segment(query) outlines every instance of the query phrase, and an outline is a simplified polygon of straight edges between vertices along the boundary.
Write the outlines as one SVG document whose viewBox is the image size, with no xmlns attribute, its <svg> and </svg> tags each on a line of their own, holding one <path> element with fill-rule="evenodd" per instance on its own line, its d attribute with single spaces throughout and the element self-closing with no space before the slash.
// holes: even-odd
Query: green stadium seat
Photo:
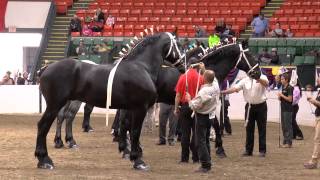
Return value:
<svg viewBox="0 0 320 180">
<path fill-rule="evenodd" d="M 299 39 L 298 41 L 297 39 L 296 46 L 296 54 L 301 55 L 302 55 L 304 51 L 305 41 L 306 43 L 305 39 Z"/>
<path fill-rule="evenodd" d="M 256 54 L 258 51 L 258 46 L 257 39 L 249 39 L 248 44 L 250 52 L 252 52 L 252 54 Z"/>
<path fill-rule="evenodd" d="M 283 47 L 287 46 L 287 42 L 286 39 L 277 39 L 276 43 L 277 47 Z"/>
<path fill-rule="evenodd" d="M 277 51 L 279 55 L 287 55 L 287 48 L 281 47 L 280 47 L 276 49 L 278 50 Z"/>
<path fill-rule="evenodd" d="M 97 64 L 101 64 L 101 56 L 99 55 L 90 55 L 90 60 L 95 63 Z"/>
<path fill-rule="evenodd" d="M 286 44 L 282 45 L 284 46 L 291 47 L 295 47 L 297 42 L 297 40 L 288 38 L 286 41 Z"/>
<path fill-rule="evenodd" d="M 268 47 L 277 47 L 277 39 L 268 39 L 267 44 Z"/>
<path fill-rule="evenodd" d="M 305 56 L 304 64 L 313 65 L 315 64 L 315 56 Z"/>
<path fill-rule="evenodd" d="M 315 48 L 319 50 L 320 48 L 320 39 L 315 39 L 315 45 L 314 43 Z"/>
<path fill-rule="evenodd" d="M 258 47 L 267 47 L 268 41 L 265 39 L 259 39 L 257 42 Z"/>
<path fill-rule="evenodd" d="M 93 45 L 102 44 L 103 44 L 104 40 L 104 38 L 94 38 L 93 43 Z"/>
<path fill-rule="evenodd" d="M 258 47 L 258 54 L 260 54 L 264 51 L 262 50 L 266 47 Z M 270 52 L 268 49 L 269 54 L 270 53 L 271 49 L 270 50 Z"/>
<path fill-rule="evenodd" d="M 291 56 L 294 56 L 296 53 L 296 48 L 292 47 L 288 47 L 287 50 L 287 54 Z"/>
<path fill-rule="evenodd" d="M 91 46 L 93 43 L 94 39 L 92 38 L 84 38 L 84 44 L 88 46 Z"/>
<path fill-rule="evenodd" d="M 308 52 L 314 49 L 315 47 L 315 40 L 313 39 L 306 39 L 305 45 L 303 50 L 304 50 L 303 54 L 304 53 Z"/>
<path fill-rule="evenodd" d="M 79 55 L 78 58 L 80 60 L 90 60 L 90 56 L 88 55 Z"/>
<path fill-rule="evenodd" d="M 72 44 L 75 46 L 78 46 L 79 45 L 81 40 L 83 39 L 81 38 L 75 38 L 72 40 Z"/>
<path fill-rule="evenodd" d="M 295 56 L 293 64 L 297 66 L 298 65 L 303 65 L 304 64 L 304 60 L 305 60 L 304 56 Z"/>
</svg>

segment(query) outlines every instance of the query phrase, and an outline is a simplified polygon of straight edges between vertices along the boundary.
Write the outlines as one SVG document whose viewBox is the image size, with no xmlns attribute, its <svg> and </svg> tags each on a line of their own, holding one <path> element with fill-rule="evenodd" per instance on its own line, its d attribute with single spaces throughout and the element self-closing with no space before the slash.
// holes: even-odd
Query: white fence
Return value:
<svg viewBox="0 0 320 180">
<path fill-rule="evenodd" d="M 39 113 L 39 89 L 37 85 L 30 85 L 22 86 L 14 85 L 12 86 L 9 85 L 5 86 L 0 86 L 0 114 L 15 113 Z M 231 119 L 244 119 L 244 109 L 245 101 L 244 103 L 242 92 L 238 92 L 240 93 L 230 94 L 230 100 L 229 115 Z M 306 100 L 306 95 L 304 94 L 299 104 L 300 108 L 297 117 L 299 124 L 308 125 L 314 125 L 314 116 L 311 112 L 311 108 L 310 104 Z M 276 93 L 279 91 L 269 91 L 268 94 L 268 121 L 275 122 L 279 122 L 279 102 L 277 99 Z M 105 114 L 105 109 L 98 108 L 94 108 L 94 113 Z M 45 109 L 45 101 L 42 97 L 42 111 L 46 110 Z M 79 112 L 83 112 L 83 108 L 81 108 Z M 316 109 L 312 106 L 313 111 Z"/>
</svg>

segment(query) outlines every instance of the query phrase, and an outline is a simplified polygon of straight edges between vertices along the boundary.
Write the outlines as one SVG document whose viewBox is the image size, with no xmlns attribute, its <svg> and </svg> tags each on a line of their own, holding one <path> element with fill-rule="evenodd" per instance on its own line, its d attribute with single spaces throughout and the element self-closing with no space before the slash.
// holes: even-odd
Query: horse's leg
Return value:
<svg viewBox="0 0 320 180">
<path fill-rule="evenodd" d="M 222 144 L 223 144 L 221 135 L 220 126 L 218 121 L 217 118 L 214 118 L 213 121 L 213 127 L 215 131 L 216 135 L 215 145 L 216 149 L 217 147 L 216 154 L 219 158 L 223 158 L 227 156 L 226 155 Z"/>
<path fill-rule="evenodd" d="M 119 140 L 120 122 L 121 124 L 120 113 L 121 110 L 117 110 L 116 113 L 112 126 L 112 135 L 114 136 L 113 138 L 113 142 L 118 142 Z"/>
<path fill-rule="evenodd" d="M 66 133 L 65 140 L 68 145 L 69 148 L 73 148 L 77 147 L 76 141 L 74 140 L 73 135 L 72 128 L 72 124 L 77 113 L 82 103 L 83 102 L 77 101 L 71 101 L 70 105 L 69 106 L 65 111 L 66 127 Z"/>
<path fill-rule="evenodd" d="M 57 106 L 52 108 L 48 107 L 47 107 L 43 115 L 38 123 L 38 128 L 36 146 L 35 155 L 38 159 L 39 163 L 38 161 L 37 167 L 39 168 L 48 169 L 53 169 L 54 165 L 51 159 L 48 155 L 47 147 L 46 138 L 51 126 L 59 111 L 61 107 Z"/>
<path fill-rule="evenodd" d="M 64 146 L 61 136 L 62 125 L 64 120 L 65 110 L 69 108 L 68 107 L 70 103 L 70 101 L 68 101 L 65 106 L 62 107 L 59 112 L 57 116 L 57 120 L 56 133 L 54 140 L 55 146 L 53 147 L 58 148 L 62 148 Z"/>
<path fill-rule="evenodd" d="M 126 110 L 118 110 L 119 112 L 119 119 L 118 117 L 119 125 L 119 151 L 124 153 L 123 154 L 122 157 L 125 159 L 129 159 L 130 157 L 130 144 L 129 139 L 127 135 L 128 130 L 130 133 L 131 123 L 130 124 L 131 120 L 130 118 L 129 120 L 129 116 L 130 112 Z"/>
<path fill-rule="evenodd" d="M 148 170 L 149 168 L 141 158 L 142 154 L 142 150 L 140 146 L 139 141 L 140 136 L 144 118 L 146 114 L 147 110 L 143 108 L 141 108 L 133 111 L 132 115 L 131 130 L 130 134 L 131 146 L 130 160 L 134 161 L 134 163 L 133 167 L 138 170 Z"/>
<path fill-rule="evenodd" d="M 91 105 L 86 103 L 86 105 L 84 107 L 84 115 L 82 127 L 84 132 L 93 132 L 94 130 L 90 125 L 90 116 L 93 110 L 94 106 Z"/>
</svg>

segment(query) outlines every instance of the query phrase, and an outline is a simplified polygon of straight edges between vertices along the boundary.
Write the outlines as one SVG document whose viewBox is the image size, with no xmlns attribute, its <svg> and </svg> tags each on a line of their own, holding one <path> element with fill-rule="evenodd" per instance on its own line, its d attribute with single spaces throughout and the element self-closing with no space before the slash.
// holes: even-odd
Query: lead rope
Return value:
<svg viewBox="0 0 320 180">
<path fill-rule="evenodd" d="M 249 118 L 249 114 L 251 109 L 251 104 L 252 103 L 248 102 L 248 107 L 245 121 L 244 127 L 247 127 L 248 122 Z M 250 90 L 252 93 L 253 79 L 251 79 L 251 80 L 251 85 Z"/>
</svg>

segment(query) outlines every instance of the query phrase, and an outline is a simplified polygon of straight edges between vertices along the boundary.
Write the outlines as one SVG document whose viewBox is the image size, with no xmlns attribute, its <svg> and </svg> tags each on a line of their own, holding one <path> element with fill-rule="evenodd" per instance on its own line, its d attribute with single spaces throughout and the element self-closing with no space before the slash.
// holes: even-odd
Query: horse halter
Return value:
<svg viewBox="0 0 320 180">
<path fill-rule="evenodd" d="M 240 54 L 237 62 L 235 66 L 236 68 L 237 66 L 243 58 L 250 69 L 247 73 L 248 74 L 250 74 L 258 65 L 258 63 L 252 67 L 247 58 L 245 54 L 245 52 L 249 51 L 248 47 L 247 49 L 243 49 L 242 44 L 239 44 L 240 52 Z"/>
<path fill-rule="evenodd" d="M 172 50 L 175 48 L 178 54 L 179 58 L 175 63 L 172 64 L 175 66 L 181 61 L 179 61 L 182 57 L 181 53 L 179 49 L 175 38 L 171 33 L 167 32 L 165 33 L 169 36 L 170 40 L 170 47 L 168 52 L 166 56 L 165 57 L 165 58 L 169 57 L 169 56 L 173 51 L 173 55 L 175 59 L 176 55 L 174 51 Z"/>
</svg>

